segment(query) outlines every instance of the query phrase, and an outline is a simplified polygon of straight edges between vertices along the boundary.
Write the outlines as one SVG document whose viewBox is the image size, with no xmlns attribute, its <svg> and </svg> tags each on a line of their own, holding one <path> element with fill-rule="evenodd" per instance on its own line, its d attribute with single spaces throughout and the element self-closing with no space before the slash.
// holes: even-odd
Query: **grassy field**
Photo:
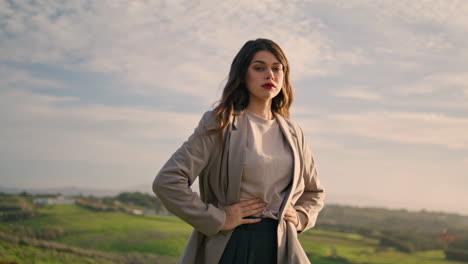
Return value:
<svg viewBox="0 0 468 264">
<path fill-rule="evenodd" d="M 412 254 L 407 254 L 389 247 L 383 247 L 379 246 L 378 241 L 373 239 L 366 238 L 355 234 L 350 234 L 317 230 L 311 230 L 299 236 L 301 242 L 306 252 L 313 254 L 310 261 L 316 260 L 316 263 L 356 263 L 389 264 L 459 264 L 467 262 L 448 261 L 441 250 L 431 251 L 419 251 Z M 324 262 L 326 261 L 333 260 L 332 255 L 338 256 L 337 262 Z"/>
<path fill-rule="evenodd" d="M 83 248 L 109 252 L 120 252 L 124 253 L 133 252 L 149 253 L 169 257 L 174 261 L 181 252 L 191 231 L 191 227 L 175 217 L 161 216 L 137 216 L 116 212 L 96 212 L 73 205 L 49 205 L 40 209 L 42 215 L 28 220 L 15 222 L 0 222 L 0 231 L 10 232 L 19 226 L 23 226 L 27 229 L 38 232 L 46 228 L 61 227 L 64 231 L 64 235 L 54 240 L 56 242 Z M 396 264 L 460 264 L 465 262 L 445 261 L 443 251 L 426 251 L 409 254 L 403 253 L 392 248 L 378 246 L 378 241 L 358 235 L 318 230 L 311 230 L 299 235 L 300 240 L 312 263 L 327 264 L 350 263 Z M 108 263 L 106 262 L 89 262 L 90 260 L 72 260 L 73 256 L 64 255 L 59 258 L 69 258 L 69 261 L 47 261 L 53 253 L 25 246 L 13 246 L 2 243 L 0 249 L 0 257 L 17 255 L 21 252 L 28 252 L 23 254 L 25 260 L 30 256 L 41 255 L 44 261 L 35 263 Z M 18 263 L 29 263 L 22 261 Z"/>
<path fill-rule="evenodd" d="M 7 224 L 1 223 L 3 227 L 11 230 L 15 225 L 21 225 L 36 231 L 50 227 L 62 227 L 65 232 L 64 236 L 55 240 L 54 241 L 79 247 L 112 252 L 143 252 L 154 253 L 159 255 L 178 256 L 182 250 L 191 230 L 190 226 L 173 217 L 161 216 L 136 216 L 125 214 L 118 212 L 96 212 L 73 205 L 49 205 L 39 210 L 43 215 L 24 221 Z"/>
<path fill-rule="evenodd" d="M 70 253 L 66 253 L 58 252 L 53 250 L 49 250 L 23 245 L 19 245 L 2 241 L 0 239 L 0 261 L 7 261 L 20 263 L 49 264 L 61 264 L 65 263 L 70 264 L 113 264 L 113 262 L 109 261 L 92 258 L 85 257 Z"/>
</svg>

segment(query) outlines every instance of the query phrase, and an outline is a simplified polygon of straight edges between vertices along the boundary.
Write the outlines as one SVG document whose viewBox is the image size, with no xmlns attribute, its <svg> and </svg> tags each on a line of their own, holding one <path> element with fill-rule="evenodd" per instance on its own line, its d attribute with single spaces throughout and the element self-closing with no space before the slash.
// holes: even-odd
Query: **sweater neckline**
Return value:
<svg viewBox="0 0 468 264">
<path fill-rule="evenodd" d="M 274 116 L 274 119 L 270 120 L 256 115 L 250 111 L 246 109 L 245 111 L 249 119 L 250 120 L 256 123 L 266 126 L 271 126 L 275 124 L 276 123 L 276 119 Z"/>
</svg>

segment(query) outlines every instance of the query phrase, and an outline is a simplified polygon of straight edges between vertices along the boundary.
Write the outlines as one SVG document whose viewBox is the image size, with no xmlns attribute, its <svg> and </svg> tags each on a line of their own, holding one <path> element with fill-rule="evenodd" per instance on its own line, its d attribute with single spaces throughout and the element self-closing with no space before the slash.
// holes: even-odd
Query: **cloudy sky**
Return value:
<svg viewBox="0 0 468 264">
<path fill-rule="evenodd" d="M 220 95 L 233 57 L 246 41 L 260 37 L 272 39 L 283 48 L 290 61 L 296 98 L 292 110 L 292 117 L 303 128 L 314 153 L 321 179 L 328 191 L 328 201 L 346 204 L 468 213 L 468 72 L 468 1 L 444 0 L 338 0 L 288 1 L 287 5 L 274 1 L 103 1 L 44 1 L 0 0 L 0 185 L 4 187 L 49 187 L 72 186 L 114 189 L 151 183 L 161 166 L 192 132 L 203 112 L 210 109 Z"/>
</svg>

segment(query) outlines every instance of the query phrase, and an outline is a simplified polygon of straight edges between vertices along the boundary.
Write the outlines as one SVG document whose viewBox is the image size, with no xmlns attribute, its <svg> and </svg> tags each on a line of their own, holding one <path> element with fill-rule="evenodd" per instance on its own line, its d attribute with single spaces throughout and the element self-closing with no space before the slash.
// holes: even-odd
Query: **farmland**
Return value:
<svg viewBox="0 0 468 264">
<path fill-rule="evenodd" d="M 125 264 L 132 257 L 139 260 L 132 263 L 153 263 L 157 259 L 159 263 L 174 263 L 180 254 L 191 231 L 191 227 L 175 217 L 158 215 L 133 215 L 121 212 L 113 212 L 95 211 L 76 205 L 44 205 L 38 209 L 38 215 L 21 221 L 0 221 L 0 231 L 4 234 L 17 237 L 31 237 L 35 234 L 44 234 L 45 230 L 60 230 L 57 235 L 46 241 L 89 251 L 107 254 L 113 254 Z M 378 240 L 353 233 L 340 232 L 321 230 L 311 230 L 299 235 L 302 244 L 312 263 L 330 264 L 347 263 L 361 263 L 388 264 L 392 263 L 407 264 L 415 263 L 460 264 L 466 262 L 447 261 L 442 250 L 417 251 L 412 253 L 406 253 L 394 248 L 380 245 Z M 111 263 L 105 258 L 92 258 L 93 254 L 77 254 L 72 250 L 56 251 L 51 248 L 28 245 L 22 243 L 0 240 L 0 260 L 18 261 L 16 263 L 29 263 L 28 258 L 43 259 L 40 263 Z"/>
</svg>

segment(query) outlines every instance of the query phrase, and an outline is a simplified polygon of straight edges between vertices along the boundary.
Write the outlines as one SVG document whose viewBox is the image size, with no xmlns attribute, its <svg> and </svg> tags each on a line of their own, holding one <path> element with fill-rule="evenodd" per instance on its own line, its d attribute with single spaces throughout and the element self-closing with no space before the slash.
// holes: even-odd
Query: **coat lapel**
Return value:
<svg viewBox="0 0 468 264">
<path fill-rule="evenodd" d="M 227 200 L 228 204 L 238 203 L 240 199 L 240 190 L 243 171 L 244 157 L 244 153 L 247 141 L 247 127 L 245 115 L 242 113 L 233 117 L 232 128 L 229 135 L 230 137 L 228 157 L 228 180 L 226 192 Z"/>
<path fill-rule="evenodd" d="M 293 171 L 292 176 L 293 174 L 292 185 L 289 189 L 290 191 L 295 189 L 299 179 L 300 173 L 300 159 L 298 151 L 298 147 L 296 143 L 297 141 L 297 136 L 294 130 L 281 115 L 275 113 L 276 118 L 285 138 L 289 145 L 293 155 Z M 281 215 L 281 220 L 283 217 L 283 213 L 285 205 L 289 203 L 291 196 L 289 191 L 286 199 L 286 203 L 284 203 L 280 209 Z"/>
</svg>

